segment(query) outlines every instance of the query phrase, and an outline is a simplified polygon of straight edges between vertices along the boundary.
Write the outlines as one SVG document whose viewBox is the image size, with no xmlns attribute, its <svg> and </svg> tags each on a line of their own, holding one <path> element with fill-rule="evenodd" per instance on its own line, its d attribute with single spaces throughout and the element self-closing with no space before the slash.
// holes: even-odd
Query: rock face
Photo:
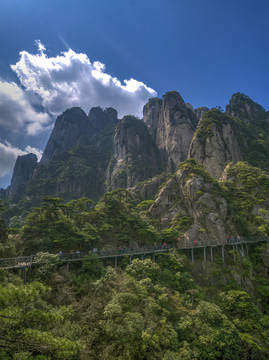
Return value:
<svg viewBox="0 0 269 360">
<path fill-rule="evenodd" d="M 150 134 L 145 124 L 140 120 L 132 116 L 126 116 L 118 122 L 113 141 L 113 155 L 109 164 L 106 176 L 106 187 L 107 191 L 113 190 L 119 188 L 126 188 L 135 186 L 138 182 L 151 177 L 159 172 L 159 156 L 158 149 L 154 143 Z"/>
<path fill-rule="evenodd" d="M 158 99 L 151 99 L 145 106 L 143 112 L 143 118 L 153 138 L 161 152 L 163 161 L 167 163 L 167 171 L 174 171 L 180 163 L 186 159 L 195 128 L 197 124 L 197 118 L 193 111 L 188 107 L 187 107 L 179 93 L 173 91 L 165 94 L 162 100 Z"/>
<path fill-rule="evenodd" d="M 73 108 L 65 111 L 62 115 L 57 118 L 55 125 L 45 150 L 41 162 L 36 169 L 29 187 L 26 192 L 30 198 L 42 198 L 42 196 L 54 196 L 61 197 L 67 200 L 86 196 L 97 201 L 104 191 L 105 173 L 111 157 L 113 148 L 113 137 L 117 120 L 117 111 L 111 108 L 103 109 L 97 107 L 91 109 L 88 116 L 79 108 Z"/>
<path fill-rule="evenodd" d="M 25 187 L 27 183 L 31 180 L 35 170 L 37 166 L 37 156 L 31 153 L 26 155 L 20 156 L 18 156 L 14 167 L 13 174 L 10 187 L 7 190 L 7 195 L 9 196 L 13 196 L 17 193 L 24 190 Z"/>
<path fill-rule="evenodd" d="M 198 164 L 204 165 L 209 173 L 214 177 L 219 178 L 221 175 L 225 167 L 227 162 L 235 162 L 243 160 L 242 144 L 239 146 L 239 141 L 235 126 L 236 125 L 230 117 L 216 109 L 212 109 L 204 114 L 201 119 L 198 126 L 191 143 L 188 158 L 195 159 Z"/>
<path fill-rule="evenodd" d="M 242 93 L 238 92 L 239 93 L 233 94 L 231 99 L 229 103 L 226 107 L 226 113 L 231 116 L 236 117 L 248 123 L 254 123 L 262 117 L 265 113 L 265 111 L 263 107 L 252 100 L 246 95 Z"/>
<path fill-rule="evenodd" d="M 198 121 L 200 121 L 202 117 L 202 116 L 205 112 L 209 110 L 209 108 L 205 107 L 201 107 L 194 109 L 194 112 L 196 116 Z"/>
<path fill-rule="evenodd" d="M 54 127 L 46 147 L 42 156 L 41 163 L 47 163 L 54 157 L 66 151 L 79 144 L 84 145 L 88 145 L 91 131 L 91 127 L 89 119 L 83 110 L 79 107 L 75 107 L 67 110 L 61 115 L 57 117 Z"/>
<path fill-rule="evenodd" d="M 149 179 L 144 181 L 138 182 L 134 187 L 130 187 L 126 189 L 131 192 L 135 199 L 140 200 L 138 201 L 150 200 L 154 199 L 155 196 L 158 192 L 160 187 L 164 182 L 166 179 L 167 175 L 166 173 L 162 173 Z"/>
<path fill-rule="evenodd" d="M 226 243 L 226 235 L 225 223 L 227 215 L 227 203 L 225 198 L 221 197 L 216 190 L 216 182 L 199 166 L 192 160 L 182 163 L 177 171 L 172 177 L 163 187 L 158 194 L 154 204 L 150 208 L 151 215 L 155 218 L 160 219 L 161 228 L 166 228 L 170 226 L 177 228 L 182 234 L 179 241 L 192 244 L 194 239 L 198 240 L 199 244 L 208 243 L 209 240 Z"/>
<path fill-rule="evenodd" d="M 115 109 L 111 108 L 107 108 L 103 110 L 102 108 L 98 107 L 92 107 L 88 115 L 93 133 L 95 134 L 101 131 L 107 127 L 108 126 L 114 123 L 114 124 L 118 121 L 117 116 L 117 112 Z"/>
</svg>

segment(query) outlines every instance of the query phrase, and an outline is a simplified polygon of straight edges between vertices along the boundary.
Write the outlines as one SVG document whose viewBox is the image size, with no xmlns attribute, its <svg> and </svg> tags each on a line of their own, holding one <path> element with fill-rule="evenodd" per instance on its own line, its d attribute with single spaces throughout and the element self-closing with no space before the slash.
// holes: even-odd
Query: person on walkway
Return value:
<svg viewBox="0 0 269 360">
<path fill-rule="evenodd" d="M 63 254 L 62 251 L 59 251 L 58 256 L 61 258 Z"/>
<path fill-rule="evenodd" d="M 77 249 L 76 254 L 77 259 L 80 259 L 80 251 L 78 250 Z"/>
<path fill-rule="evenodd" d="M 194 245 L 196 248 L 197 244 L 197 241 L 195 239 L 194 241 Z"/>
</svg>

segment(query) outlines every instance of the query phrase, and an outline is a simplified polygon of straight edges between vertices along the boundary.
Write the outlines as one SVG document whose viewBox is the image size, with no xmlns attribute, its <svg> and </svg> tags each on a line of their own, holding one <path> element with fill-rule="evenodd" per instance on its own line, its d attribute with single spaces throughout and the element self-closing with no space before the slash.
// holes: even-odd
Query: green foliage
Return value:
<svg viewBox="0 0 269 360">
<path fill-rule="evenodd" d="M 43 280 L 49 280 L 53 275 L 54 270 L 55 272 L 56 267 L 60 265 L 61 261 L 58 255 L 47 253 L 40 252 L 35 255 L 35 259 L 34 260 L 37 265 L 37 273 L 40 279 Z"/>
<path fill-rule="evenodd" d="M 16 285 L 11 283 L 0 286 L 0 358 L 9 359 L 66 359 L 64 360 L 78 359 L 81 346 L 75 339 L 80 334 L 76 328 L 70 323 L 68 318 L 72 317 L 72 309 L 63 307 L 59 308 L 53 308 L 48 302 L 50 292 L 49 288 L 37 282 L 25 285 Z M 61 330 L 68 321 L 70 329 L 66 336 L 61 336 Z"/>
</svg>

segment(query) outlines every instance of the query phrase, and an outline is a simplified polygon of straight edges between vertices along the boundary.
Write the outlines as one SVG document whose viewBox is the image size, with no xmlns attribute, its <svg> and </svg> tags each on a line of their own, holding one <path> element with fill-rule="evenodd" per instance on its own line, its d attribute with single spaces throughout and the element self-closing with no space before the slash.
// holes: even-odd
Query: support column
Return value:
<svg viewBox="0 0 269 360">
<path fill-rule="evenodd" d="M 246 251 L 246 255 L 249 256 L 248 248 L 248 244 L 245 244 Z"/>
<path fill-rule="evenodd" d="M 67 262 L 66 266 L 66 270 L 68 273 L 69 269 L 69 262 Z"/>
<path fill-rule="evenodd" d="M 243 258 L 245 256 L 244 245 L 242 244 L 240 244 L 241 250 L 241 254 Z"/>
<path fill-rule="evenodd" d="M 115 269 L 117 266 L 117 255 L 115 258 Z"/>
<path fill-rule="evenodd" d="M 129 262 L 130 265 L 132 261 L 132 255 L 130 255 Z"/>
<path fill-rule="evenodd" d="M 144 254 L 141 255 L 141 259 L 143 262 L 144 258 Z"/>
<path fill-rule="evenodd" d="M 192 263 L 194 263 L 194 250 L 195 249 L 191 248 L 191 253 Z"/>
<path fill-rule="evenodd" d="M 206 262 L 206 247 L 204 247 L 203 250 L 204 258 L 204 262 Z"/>
<path fill-rule="evenodd" d="M 213 263 L 213 248 L 211 245 L 210 250 L 211 263 L 212 261 Z"/>
<path fill-rule="evenodd" d="M 236 257 L 235 253 L 233 253 L 233 258 L 235 264 L 236 262 Z M 237 250 L 235 245 L 233 245 L 233 251 L 235 252 Z"/>
<path fill-rule="evenodd" d="M 155 263 L 155 254 L 154 252 L 152 258 Z"/>
<path fill-rule="evenodd" d="M 267 241 L 267 253 L 269 253 L 269 241 Z"/>
<path fill-rule="evenodd" d="M 225 262 L 225 260 L 224 255 L 225 257 L 224 250 L 224 245 L 222 245 L 222 261 Z"/>
</svg>

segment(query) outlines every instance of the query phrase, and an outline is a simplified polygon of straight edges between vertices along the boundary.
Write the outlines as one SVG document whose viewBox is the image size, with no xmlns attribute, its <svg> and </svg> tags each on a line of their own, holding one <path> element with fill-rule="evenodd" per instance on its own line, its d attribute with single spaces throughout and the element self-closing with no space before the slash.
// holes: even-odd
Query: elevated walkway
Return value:
<svg viewBox="0 0 269 360">
<path fill-rule="evenodd" d="M 223 262 L 225 261 L 225 254 L 228 249 L 237 251 L 242 256 L 248 255 L 249 251 L 249 245 L 261 242 L 267 242 L 267 251 L 269 254 L 269 237 L 258 237 L 246 238 L 242 237 L 239 239 L 235 238 L 231 238 L 224 244 L 222 243 L 212 242 L 205 244 L 196 244 L 192 246 L 189 244 L 171 244 L 164 246 L 145 246 L 138 248 L 127 248 L 103 250 L 97 252 L 96 255 L 101 259 L 114 259 L 115 267 L 119 258 L 128 256 L 130 263 L 134 257 L 141 257 L 142 260 L 147 255 L 152 255 L 154 261 L 155 259 L 155 254 L 167 252 L 172 249 L 190 251 L 192 262 L 195 262 L 195 253 L 201 248 L 203 252 L 203 260 L 206 262 L 209 256 L 211 261 L 214 261 L 214 249 L 219 248 L 221 249 L 221 254 Z M 29 256 L 24 256 L 9 258 L 0 258 L 0 269 L 10 270 L 13 269 L 25 269 L 38 264 L 36 255 Z M 60 256 L 62 263 L 70 263 L 82 261 L 85 256 L 90 254 L 88 253 L 71 253 L 69 254 L 64 254 Z"/>
</svg>

